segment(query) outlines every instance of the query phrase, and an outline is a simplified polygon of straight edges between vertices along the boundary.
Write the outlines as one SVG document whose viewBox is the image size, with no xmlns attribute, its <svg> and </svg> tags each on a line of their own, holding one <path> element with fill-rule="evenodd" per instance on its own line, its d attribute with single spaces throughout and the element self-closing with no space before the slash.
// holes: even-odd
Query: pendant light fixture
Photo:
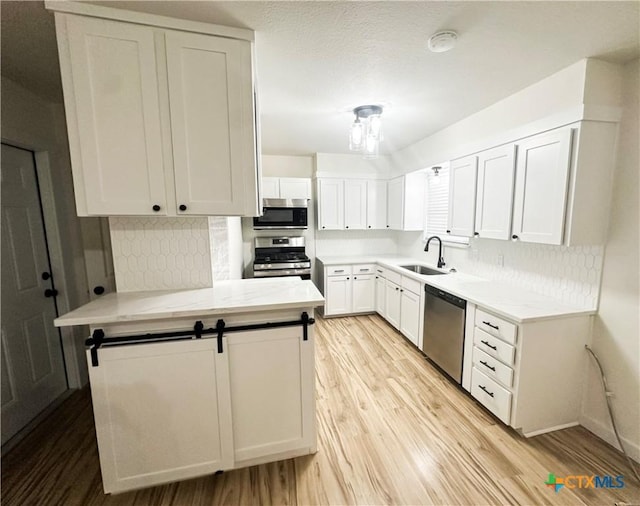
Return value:
<svg viewBox="0 0 640 506">
<path fill-rule="evenodd" d="M 381 115 L 383 110 L 382 106 L 376 105 L 363 105 L 353 109 L 355 120 L 351 127 L 350 138 L 350 150 L 362 152 L 365 158 L 374 158 L 378 156 L 379 148 L 379 143 L 382 139 L 382 132 Z"/>
</svg>

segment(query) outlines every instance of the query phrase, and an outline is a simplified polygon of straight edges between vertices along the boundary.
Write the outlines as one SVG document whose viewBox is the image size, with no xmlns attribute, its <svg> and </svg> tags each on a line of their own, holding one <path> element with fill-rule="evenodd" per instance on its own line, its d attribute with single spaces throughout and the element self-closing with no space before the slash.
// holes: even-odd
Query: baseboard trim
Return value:
<svg viewBox="0 0 640 506">
<path fill-rule="evenodd" d="M 533 431 L 526 433 L 522 432 L 522 435 L 527 438 L 536 436 L 551 432 L 565 429 L 580 425 L 578 421 L 568 423 L 547 428 Z"/>
<path fill-rule="evenodd" d="M 579 420 L 581 425 L 598 437 L 606 442 L 618 450 L 620 450 L 614 431 L 610 424 L 606 423 L 588 416 L 581 415 Z M 621 439 L 627 453 L 632 459 L 638 463 L 640 463 L 640 445 L 622 436 Z"/>
</svg>

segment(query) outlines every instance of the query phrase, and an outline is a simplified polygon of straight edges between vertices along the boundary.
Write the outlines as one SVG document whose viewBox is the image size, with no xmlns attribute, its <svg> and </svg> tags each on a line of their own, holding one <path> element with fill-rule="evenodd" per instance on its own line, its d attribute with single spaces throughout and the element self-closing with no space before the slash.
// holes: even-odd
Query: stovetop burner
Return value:
<svg viewBox="0 0 640 506">
<path fill-rule="evenodd" d="M 303 252 L 276 252 L 262 253 L 256 252 L 255 263 L 283 262 L 296 262 L 309 261 L 309 257 Z"/>
</svg>

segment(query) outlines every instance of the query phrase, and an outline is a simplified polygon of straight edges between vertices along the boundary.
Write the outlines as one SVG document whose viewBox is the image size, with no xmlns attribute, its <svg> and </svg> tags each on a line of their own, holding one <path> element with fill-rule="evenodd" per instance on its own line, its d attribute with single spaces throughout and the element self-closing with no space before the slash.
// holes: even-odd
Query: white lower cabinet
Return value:
<svg viewBox="0 0 640 506">
<path fill-rule="evenodd" d="M 414 345 L 418 346 L 421 315 L 420 308 L 420 295 L 412 292 L 402 287 L 401 292 L 400 326 L 401 333 L 407 337 Z"/>
<path fill-rule="evenodd" d="M 386 307 L 385 303 L 386 293 L 386 284 L 385 271 L 383 268 L 376 266 L 375 285 L 375 311 L 380 315 L 386 319 Z"/>
<path fill-rule="evenodd" d="M 589 336 L 589 316 L 570 316 L 520 323 L 516 323 L 468 303 L 462 386 L 501 421 L 528 437 L 578 424 L 585 355 L 584 348 Z"/>
<path fill-rule="evenodd" d="M 400 327 L 401 305 L 401 299 L 400 286 L 387 278 L 386 283 L 385 299 L 386 313 L 386 320 L 398 330 Z"/>
<path fill-rule="evenodd" d="M 289 451 L 314 446 L 314 424 L 313 387 L 314 369 L 313 353 L 308 349 L 313 346 L 312 342 L 303 340 L 301 326 L 265 330 L 233 333 L 228 341 L 229 372 L 231 395 L 231 407 L 235 462 L 241 462 Z"/>
<path fill-rule="evenodd" d="M 228 354 L 217 354 L 215 338 L 185 341 L 142 344 L 128 346 L 104 347 L 99 350 L 99 366 L 89 368 L 96 431 L 105 493 L 119 492 L 194 477 L 232 468 L 234 460 L 228 363 Z M 91 364 L 90 352 L 87 352 L 88 363 Z"/>
<path fill-rule="evenodd" d="M 97 350 L 97 365 L 92 365 L 91 351 L 86 351 L 104 492 L 115 493 L 182 480 L 226 470 L 308 454 L 316 451 L 314 346 L 313 327 L 307 327 L 306 340 L 302 324 L 276 328 L 229 332 L 222 337 L 220 350 L 216 337 L 140 343 L 125 346 L 105 344 Z M 301 314 L 295 311 L 290 314 L 280 312 L 270 321 L 297 321 Z M 131 334 L 131 326 L 123 330 L 117 325 L 110 332 L 121 335 Z M 238 323 L 255 323 L 260 317 L 248 315 Z M 151 323 L 154 332 L 167 332 L 167 328 Z M 204 322 L 204 328 L 215 327 L 215 321 Z"/>
<path fill-rule="evenodd" d="M 360 313 L 370 313 L 375 311 L 376 301 L 376 281 L 374 264 L 356 264 L 354 265 L 332 265 L 319 269 L 319 283 L 324 292 L 325 301 L 324 316 L 335 316 Z"/>
</svg>

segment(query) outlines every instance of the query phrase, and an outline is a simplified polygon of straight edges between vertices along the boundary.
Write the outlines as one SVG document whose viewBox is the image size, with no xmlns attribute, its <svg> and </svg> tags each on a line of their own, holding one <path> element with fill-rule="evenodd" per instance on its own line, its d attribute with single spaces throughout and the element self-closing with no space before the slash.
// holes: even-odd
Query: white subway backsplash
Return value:
<svg viewBox="0 0 640 506">
<path fill-rule="evenodd" d="M 455 267 L 457 270 L 492 280 L 503 281 L 566 302 L 587 308 L 597 308 L 604 250 L 604 246 L 580 246 L 572 247 L 476 239 L 471 241 L 469 249 L 446 248 L 447 267 Z"/>
<path fill-rule="evenodd" d="M 209 223 L 207 217 L 182 218 L 152 217 L 148 218 L 128 217 L 111 217 L 109 220 L 117 291 L 121 292 L 172 289 L 204 288 L 212 286 L 211 247 L 209 232 Z"/>
</svg>

